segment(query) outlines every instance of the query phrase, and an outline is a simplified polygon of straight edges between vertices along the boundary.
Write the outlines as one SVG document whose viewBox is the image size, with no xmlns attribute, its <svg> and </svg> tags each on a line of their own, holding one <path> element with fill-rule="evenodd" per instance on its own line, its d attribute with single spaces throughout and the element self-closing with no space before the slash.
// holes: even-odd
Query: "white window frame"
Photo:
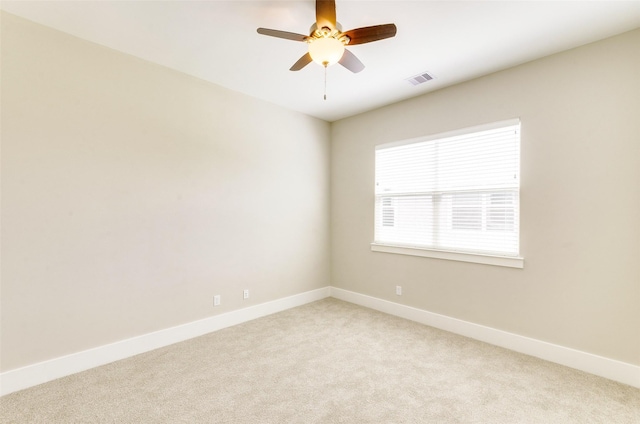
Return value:
<svg viewBox="0 0 640 424">
<path fill-rule="evenodd" d="M 463 252 L 452 250 L 441 250 L 428 247 L 421 247 L 402 245 L 396 245 L 386 242 L 374 241 L 371 245 L 371 251 L 450 260 L 476 263 L 516 268 L 524 268 L 524 258 L 519 255 L 513 256 L 509 255 L 491 254 L 487 254 L 472 252 Z M 520 119 L 512 119 L 501 121 L 433 135 L 431 136 L 383 144 L 376 146 L 376 150 L 441 139 L 520 124 Z M 488 208 L 486 204 L 482 212 L 484 218 Z M 383 194 L 377 194 L 375 198 L 384 198 Z M 516 223 L 519 233 L 519 222 Z M 392 197 L 391 202 L 396 201 Z M 519 195 L 516 201 L 519 202 Z M 515 218 L 519 220 L 519 215 Z"/>
</svg>

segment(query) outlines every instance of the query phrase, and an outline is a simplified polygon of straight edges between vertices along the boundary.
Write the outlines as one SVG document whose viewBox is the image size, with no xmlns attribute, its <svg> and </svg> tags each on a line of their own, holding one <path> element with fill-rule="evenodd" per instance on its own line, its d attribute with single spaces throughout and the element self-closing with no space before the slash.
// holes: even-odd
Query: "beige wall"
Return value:
<svg viewBox="0 0 640 424">
<path fill-rule="evenodd" d="M 329 124 L 234 92 L 2 13 L 2 328 L 1 371 L 8 370 L 224 312 L 329 285 Z M 222 295 L 222 306 L 213 309 L 213 294 Z M 251 289 L 251 299 L 242 301 L 243 288 Z"/>
<path fill-rule="evenodd" d="M 640 364 L 640 30 L 635 31 L 334 123 L 332 127 L 332 282 L 334 286 L 634 364 Z M 369 245 L 373 238 L 374 145 L 517 117 L 522 121 L 521 250 L 526 262 L 523 270 L 476 264 L 372 252 Z M 403 285 L 403 297 L 395 296 L 395 285 Z"/>
</svg>

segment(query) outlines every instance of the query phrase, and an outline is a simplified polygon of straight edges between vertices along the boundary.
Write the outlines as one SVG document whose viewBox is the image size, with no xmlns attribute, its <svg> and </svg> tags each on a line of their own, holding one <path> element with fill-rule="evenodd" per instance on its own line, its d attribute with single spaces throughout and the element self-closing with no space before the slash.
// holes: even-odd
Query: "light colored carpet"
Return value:
<svg viewBox="0 0 640 424">
<path fill-rule="evenodd" d="M 0 422 L 5 423 L 497 423 L 640 423 L 640 390 L 588 374 L 337 300 L 329 298 L 184 342 L 8 395 L 0 399 Z"/>
</svg>

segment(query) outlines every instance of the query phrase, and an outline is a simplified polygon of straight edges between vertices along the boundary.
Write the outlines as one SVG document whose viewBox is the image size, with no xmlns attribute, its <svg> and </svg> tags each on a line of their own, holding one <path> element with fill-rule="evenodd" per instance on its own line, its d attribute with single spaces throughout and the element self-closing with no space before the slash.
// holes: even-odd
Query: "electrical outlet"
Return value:
<svg viewBox="0 0 640 424">
<path fill-rule="evenodd" d="M 246 288 L 243 292 L 243 299 L 248 299 L 249 297 L 249 290 L 247 289 Z"/>
<path fill-rule="evenodd" d="M 402 287 L 400 286 L 396 286 L 396 295 L 400 296 L 401 294 L 402 296 Z"/>
<path fill-rule="evenodd" d="M 221 301 L 220 295 L 215 295 L 214 298 L 213 302 L 213 306 L 219 306 Z"/>
</svg>

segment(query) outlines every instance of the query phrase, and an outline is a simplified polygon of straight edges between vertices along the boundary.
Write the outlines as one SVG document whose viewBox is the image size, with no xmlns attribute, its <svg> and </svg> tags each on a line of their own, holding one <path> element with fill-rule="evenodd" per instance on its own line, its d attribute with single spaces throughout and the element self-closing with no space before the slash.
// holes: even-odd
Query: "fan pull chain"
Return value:
<svg viewBox="0 0 640 424">
<path fill-rule="evenodd" d="M 325 61 L 324 68 L 324 99 L 326 102 L 327 97 L 326 93 L 327 89 L 326 90 L 327 84 L 327 64 Z"/>
</svg>

